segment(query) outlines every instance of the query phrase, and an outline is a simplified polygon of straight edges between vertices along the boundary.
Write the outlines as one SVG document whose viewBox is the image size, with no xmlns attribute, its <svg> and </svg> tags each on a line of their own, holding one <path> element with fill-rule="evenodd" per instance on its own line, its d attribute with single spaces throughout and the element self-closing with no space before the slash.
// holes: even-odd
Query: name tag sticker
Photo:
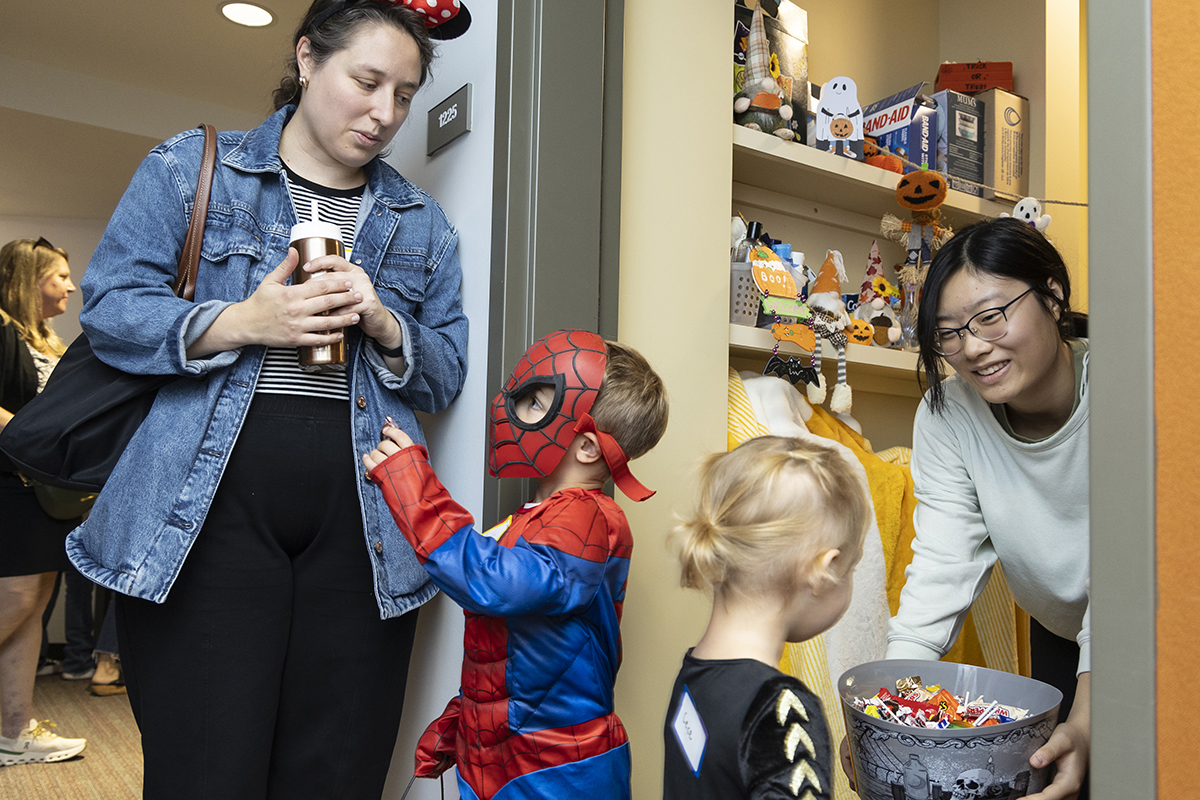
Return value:
<svg viewBox="0 0 1200 800">
<path fill-rule="evenodd" d="M 688 690 L 685 685 L 672 725 L 675 735 L 683 753 L 696 778 L 699 774 L 707 741 L 707 733 L 702 719 Z"/>
</svg>

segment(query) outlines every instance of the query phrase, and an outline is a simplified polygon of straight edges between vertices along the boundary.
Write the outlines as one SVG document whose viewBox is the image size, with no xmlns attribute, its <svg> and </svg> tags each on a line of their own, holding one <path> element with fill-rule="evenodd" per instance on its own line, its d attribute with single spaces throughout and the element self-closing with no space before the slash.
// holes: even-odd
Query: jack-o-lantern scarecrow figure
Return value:
<svg viewBox="0 0 1200 800">
<path fill-rule="evenodd" d="M 914 266 L 920 263 L 927 265 L 931 262 L 933 255 L 953 234 L 952 230 L 939 224 L 941 213 L 940 207 L 946 199 L 948 191 L 948 182 L 944 175 L 933 170 L 921 169 L 902 176 L 897 185 L 895 194 L 897 202 L 911 213 L 911 221 L 904 221 L 889 213 L 884 214 L 881 224 L 881 233 L 889 239 L 905 246 L 907 250 L 906 266 Z"/>
<path fill-rule="evenodd" d="M 838 378 L 830 403 L 830 409 L 836 414 L 847 413 L 851 411 L 852 397 L 851 387 L 846 383 L 846 347 L 852 323 L 841 295 L 841 284 L 846 278 L 842 257 L 839 251 L 829 250 L 818 275 L 812 286 L 807 302 L 812 313 L 811 324 L 816 340 L 813 352 L 813 365 L 818 371 L 818 385 L 807 385 L 807 397 L 812 404 L 820 404 L 825 400 L 826 386 L 824 376 L 820 374 L 822 339 L 828 339 L 838 350 Z"/>
<path fill-rule="evenodd" d="M 754 10 L 746 46 L 746 63 L 742 81 L 742 89 L 736 94 L 734 102 L 735 122 L 739 125 L 752 129 L 774 134 L 786 140 L 793 140 L 796 134 L 788 124 L 793 116 L 793 108 L 771 69 L 771 55 L 760 3 Z"/>
</svg>

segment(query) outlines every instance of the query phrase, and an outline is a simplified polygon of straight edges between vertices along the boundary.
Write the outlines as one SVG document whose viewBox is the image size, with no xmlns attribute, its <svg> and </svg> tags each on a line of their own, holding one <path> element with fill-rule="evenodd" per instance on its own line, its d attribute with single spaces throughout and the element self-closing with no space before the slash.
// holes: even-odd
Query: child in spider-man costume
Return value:
<svg viewBox="0 0 1200 800">
<path fill-rule="evenodd" d="M 466 610 L 461 692 L 420 738 L 416 775 L 433 778 L 455 764 L 461 797 L 473 800 L 570 797 L 629 798 L 630 762 L 626 732 L 613 711 L 613 688 L 621 657 L 619 626 L 632 546 L 631 532 L 622 510 L 601 490 L 610 477 L 625 494 L 637 502 L 653 495 L 630 474 L 626 462 L 652 449 L 666 427 L 667 401 L 660 378 L 637 352 L 584 330 L 556 331 L 533 343 L 491 405 L 489 472 L 499 477 L 535 477 L 538 487 L 532 502 L 483 534 L 474 530 L 472 516 L 452 500 L 429 466 L 425 450 L 392 425 L 385 426 L 379 448 L 363 457 L 371 477 L 382 489 L 396 522 L 436 584 Z"/>
</svg>

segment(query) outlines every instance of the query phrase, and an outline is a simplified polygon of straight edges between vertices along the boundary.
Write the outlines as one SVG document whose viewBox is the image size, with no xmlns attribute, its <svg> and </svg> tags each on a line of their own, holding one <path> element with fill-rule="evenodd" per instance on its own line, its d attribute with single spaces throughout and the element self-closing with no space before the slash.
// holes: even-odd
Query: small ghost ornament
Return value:
<svg viewBox="0 0 1200 800">
<path fill-rule="evenodd" d="M 1051 221 L 1051 216 L 1042 214 L 1042 205 L 1035 197 L 1026 197 L 1019 201 L 1015 206 L 1012 214 L 1000 213 L 1001 217 L 1011 216 L 1030 225 L 1041 232 L 1045 231 Z"/>
</svg>

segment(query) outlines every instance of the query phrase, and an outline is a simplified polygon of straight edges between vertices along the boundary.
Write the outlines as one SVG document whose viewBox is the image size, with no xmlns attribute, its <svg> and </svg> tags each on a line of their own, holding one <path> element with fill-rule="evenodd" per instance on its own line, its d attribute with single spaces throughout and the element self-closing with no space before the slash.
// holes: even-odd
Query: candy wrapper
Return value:
<svg viewBox="0 0 1200 800">
<path fill-rule="evenodd" d="M 1023 719 L 1029 710 L 980 697 L 972 701 L 968 695 L 958 697 L 939 685 L 925 686 L 918 675 L 897 680 L 894 694 L 886 688 L 881 688 L 874 697 L 860 697 L 852 699 L 854 706 L 870 716 L 892 723 L 921 728 L 966 728 L 996 725 Z"/>
</svg>

